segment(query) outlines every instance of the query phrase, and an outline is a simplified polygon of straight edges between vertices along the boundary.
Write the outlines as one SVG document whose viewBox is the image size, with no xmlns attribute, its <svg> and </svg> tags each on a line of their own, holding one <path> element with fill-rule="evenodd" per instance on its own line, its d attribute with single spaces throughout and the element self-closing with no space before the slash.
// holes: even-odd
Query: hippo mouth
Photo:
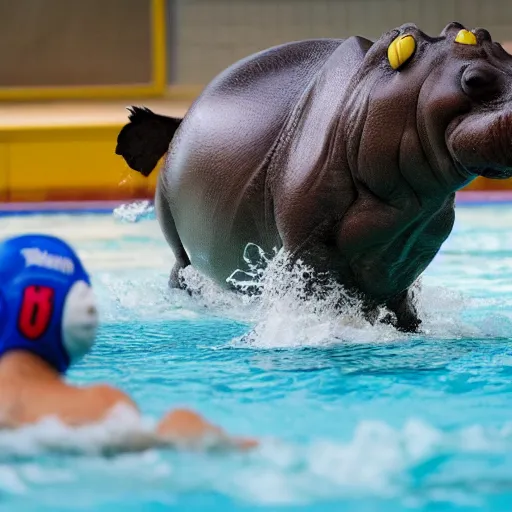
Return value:
<svg viewBox="0 0 512 512">
<path fill-rule="evenodd" d="M 506 179 L 512 177 L 512 111 L 501 114 L 491 113 L 471 113 L 460 116 L 451 122 L 446 133 L 447 146 L 458 170 L 462 174 L 469 177 L 481 176 L 490 179 Z"/>
<path fill-rule="evenodd" d="M 473 177 L 478 176 L 488 179 L 493 179 L 504 180 L 512 177 L 512 167 L 505 167 L 497 165 L 495 166 L 467 166 L 462 163 L 452 154 L 456 167 L 461 175 Z"/>
<path fill-rule="evenodd" d="M 489 179 L 509 179 L 512 175 L 512 167 L 487 167 L 483 168 L 469 168 L 468 171 L 473 174 Z"/>
</svg>

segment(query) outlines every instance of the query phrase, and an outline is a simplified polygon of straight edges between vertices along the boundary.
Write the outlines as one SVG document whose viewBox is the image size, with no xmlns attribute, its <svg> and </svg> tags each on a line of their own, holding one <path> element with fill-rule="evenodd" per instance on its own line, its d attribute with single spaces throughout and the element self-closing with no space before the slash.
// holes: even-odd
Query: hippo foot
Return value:
<svg viewBox="0 0 512 512">
<path fill-rule="evenodd" d="M 380 304 L 370 301 L 363 301 L 363 315 L 367 321 L 374 325 L 378 322 L 387 325 L 391 325 L 400 332 L 409 333 L 416 333 L 420 332 L 420 326 L 422 322 L 419 318 L 414 303 L 414 296 L 412 290 L 406 290 L 385 304 L 388 312 L 378 321 Z"/>
<path fill-rule="evenodd" d="M 401 332 L 408 333 L 418 333 L 420 330 L 421 321 L 418 316 L 414 302 L 414 289 L 406 289 L 388 301 L 384 306 L 386 306 L 388 313 L 379 321 L 384 324 L 391 325 Z"/>
<path fill-rule="evenodd" d="M 422 322 L 418 317 L 413 317 L 411 318 L 401 319 L 395 323 L 395 328 L 400 331 L 405 333 L 409 333 L 413 334 L 421 332 L 420 326 Z"/>
<path fill-rule="evenodd" d="M 171 271 L 168 283 L 170 289 L 177 289 L 186 290 L 191 296 L 191 292 L 187 288 L 184 278 L 181 276 L 180 271 L 186 267 L 182 262 L 177 261 Z"/>
<path fill-rule="evenodd" d="M 401 318 L 399 322 L 393 314 L 386 314 L 380 321 L 381 324 L 391 325 L 401 332 L 408 333 L 416 333 L 420 332 L 420 326 L 422 322 L 419 318 L 415 317 L 405 319 Z"/>
</svg>

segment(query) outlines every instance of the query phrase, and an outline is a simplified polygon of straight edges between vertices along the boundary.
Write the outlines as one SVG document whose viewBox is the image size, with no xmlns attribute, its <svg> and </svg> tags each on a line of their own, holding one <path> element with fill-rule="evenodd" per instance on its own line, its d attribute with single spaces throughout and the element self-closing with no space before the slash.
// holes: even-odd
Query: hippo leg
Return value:
<svg viewBox="0 0 512 512">
<path fill-rule="evenodd" d="M 177 259 L 176 263 L 171 270 L 168 283 L 170 288 L 187 289 L 181 278 L 179 272 L 190 264 L 190 262 L 187 263 L 185 260 Z"/>
<path fill-rule="evenodd" d="M 305 250 L 293 254 L 290 265 L 301 259 L 311 266 L 315 265 L 330 269 L 329 273 L 316 274 L 309 276 L 307 290 L 313 295 L 322 295 L 322 284 L 326 284 L 333 277 L 335 281 L 342 282 L 339 275 L 347 275 L 346 270 L 343 266 L 338 267 L 335 262 L 339 259 L 337 251 L 317 241 Z M 392 325 L 398 330 L 403 332 L 414 333 L 418 332 L 421 323 L 414 305 L 414 296 L 411 288 L 406 290 L 387 301 L 384 305 L 395 315 L 388 315 L 381 321 Z M 362 312 L 367 321 L 373 325 L 377 321 L 379 304 L 370 299 L 366 300 L 362 297 Z M 349 295 L 360 296 L 356 286 L 344 279 L 347 284 L 346 289 Z M 340 299 L 337 309 L 342 310 L 347 306 L 346 299 Z"/>
<path fill-rule="evenodd" d="M 172 288 L 186 289 L 186 285 L 180 275 L 180 271 L 190 265 L 190 260 L 187 254 L 177 231 L 174 219 L 167 200 L 163 197 L 159 187 L 155 199 L 155 209 L 159 223 L 161 227 L 167 242 L 171 248 L 176 259 L 176 261 L 171 271 L 169 279 L 169 287 Z"/>
<path fill-rule="evenodd" d="M 421 321 L 418 317 L 416 309 L 413 302 L 413 296 L 412 292 L 409 288 L 386 303 L 387 308 L 394 313 L 396 317 L 396 321 L 392 321 L 389 317 L 384 318 L 384 323 L 391 323 L 399 330 L 404 332 L 413 333 L 418 332 Z"/>
</svg>

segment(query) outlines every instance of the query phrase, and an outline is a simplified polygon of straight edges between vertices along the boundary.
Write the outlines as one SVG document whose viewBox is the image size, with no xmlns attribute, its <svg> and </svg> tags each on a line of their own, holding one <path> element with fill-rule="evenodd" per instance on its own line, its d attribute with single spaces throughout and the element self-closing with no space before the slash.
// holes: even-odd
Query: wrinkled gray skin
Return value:
<svg viewBox="0 0 512 512">
<path fill-rule="evenodd" d="M 512 175 L 512 59 L 483 29 L 476 29 L 477 47 L 453 42 L 462 25 L 451 23 L 437 39 L 427 36 L 411 23 L 384 35 L 374 43 L 358 36 L 343 40 L 315 40 L 296 42 L 263 51 L 233 65 L 209 84 L 183 119 L 173 138 L 157 185 L 156 208 L 161 227 L 178 260 L 171 274 L 171 285 L 179 286 L 178 271 L 189 264 L 225 287 L 227 278 L 237 269 L 247 269 L 242 257 L 246 244 L 255 243 L 269 254 L 282 247 L 364 299 L 366 315 L 373 320 L 377 306 L 386 306 L 391 312 L 389 319 L 399 330 L 416 331 L 420 324 L 409 289 L 430 263 L 452 230 L 454 219 L 454 193 L 479 175 L 502 179 Z M 387 59 L 387 47 L 402 32 L 414 35 L 417 47 L 412 58 L 400 70 L 393 70 Z M 118 153 L 126 155 L 120 135 Z M 145 135 L 156 140 L 156 130 Z"/>
</svg>

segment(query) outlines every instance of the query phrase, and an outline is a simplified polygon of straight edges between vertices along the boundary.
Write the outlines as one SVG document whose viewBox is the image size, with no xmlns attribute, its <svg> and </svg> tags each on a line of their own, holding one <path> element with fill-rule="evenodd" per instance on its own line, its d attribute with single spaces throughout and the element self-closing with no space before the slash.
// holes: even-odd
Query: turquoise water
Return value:
<svg viewBox="0 0 512 512">
<path fill-rule="evenodd" d="M 97 454 L 105 440 L 117 436 L 133 419 L 71 431 L 52 421 L 14 433 L 0 433 L 0 509 L 12 511 L 143 511 L 180 510 L 223 511 L 233 510 L 388 511 L 510 510 L 512 499 L 512 316 L 512 210 L 511 206 L 458 207 L 455 231 L 421 281 L 420 304 L 425 332 L 420 336 L 402 335 L 385 326 L 369 327 L 354 311 L 338 317 L 330 309 L 340 291 L 335 289 L 323 303 L 302 303 L 299 275 L 283 276 L 278 264 L 267 271 L 262 298 L 249 300 L 231 296 L 192 271 L 185 275 L 194 296 L 166 289 L 167 276 L 173 260 L 154 219 L 140 207 L 110 215 L 0 217 L 1 236 L 35 230 L 62 236 L 75 245 L 91 272 L 101 308 L 102 326 L 95 350 L 69 374 L 69 381 L 81 384 L 105 380 L 123 388 L 136 399 L 149 425 L 171 407 L 187 404 L 231 432 L 263 438 L 262 448 L 250 454 L 197 454 L 151 451 L 108 458 Z"/>
</svg>

